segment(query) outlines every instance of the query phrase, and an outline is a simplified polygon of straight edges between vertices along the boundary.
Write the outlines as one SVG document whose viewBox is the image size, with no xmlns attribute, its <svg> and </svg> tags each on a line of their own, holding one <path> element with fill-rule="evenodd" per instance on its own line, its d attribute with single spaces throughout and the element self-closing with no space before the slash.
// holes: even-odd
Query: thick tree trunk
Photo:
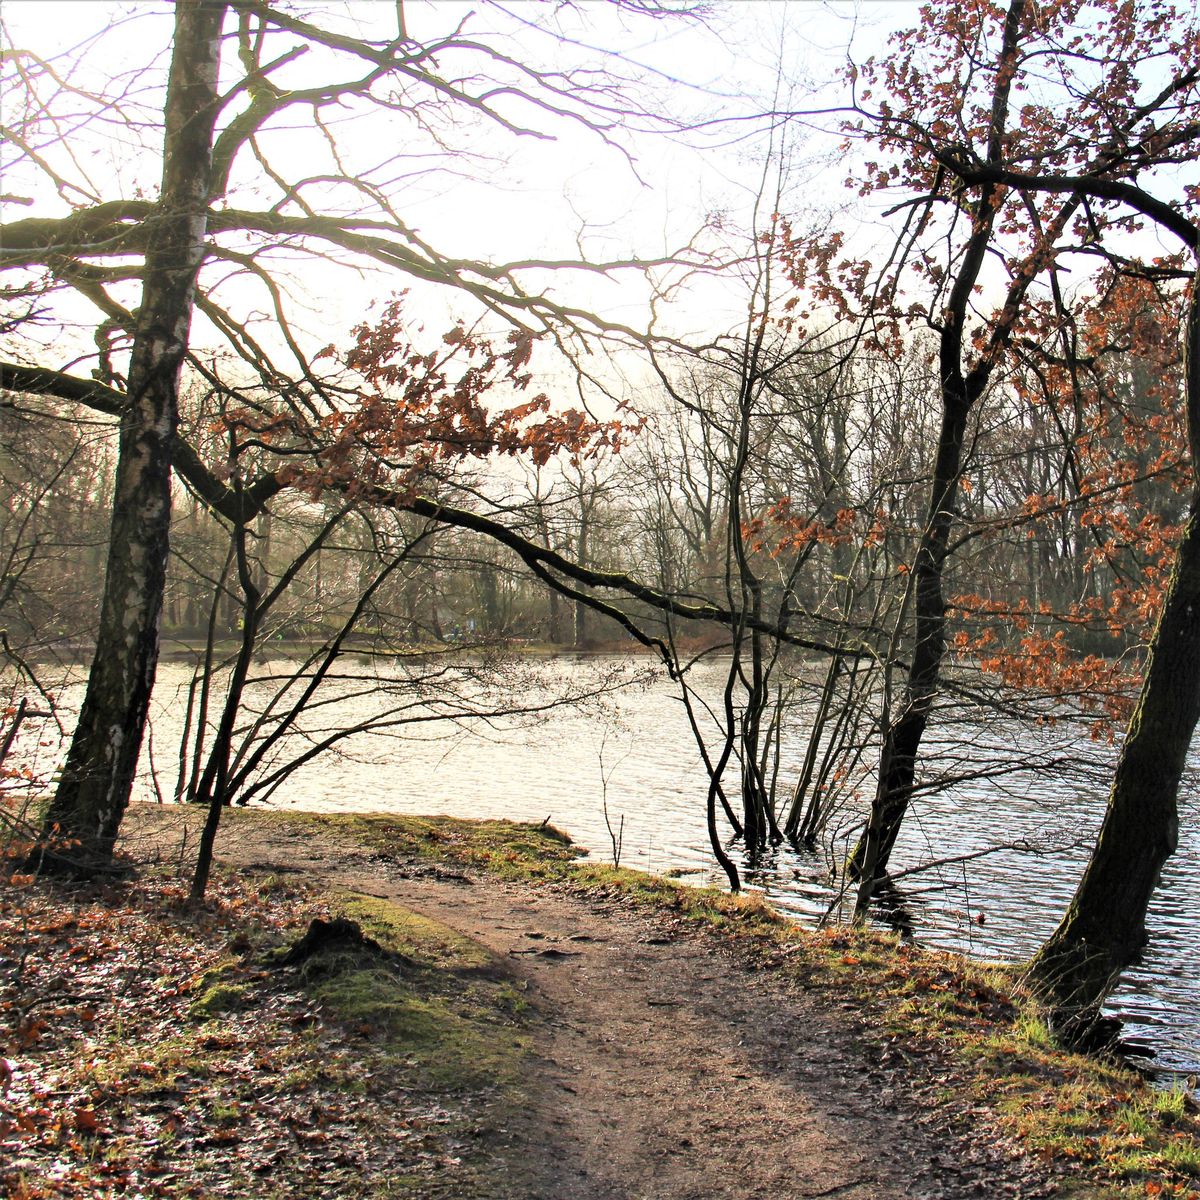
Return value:
<svg viewBox="0 0 1200 1200">
<path fill-rule="evenodd" d="M 585 503 L 581 486 L 580 499 L 580 525 L 576 540 L 577 561 L 582 565 L 588 565 L 589 553 L 590 518 L 590 505 Z M 576 602 L 574 606 L 573 623 L 573 644 L 576 649 L 585 649 L 588 645 L 588 606 L 581 602 Z"/>
<path fill-rule="evenodd" d="M 198 269 L 203 258 L 214 126 L 218 104 L 217 75 L 225 4 L 179 0 L 166 105 L 162 194 L 148 222 L 153 222 L 129 372 L 128 401 L 120 420 L 119 451 L 105 583 L 95 657 L 61 783 L 46 815 L 44 864 L 88 873 L 108 866 L 137 765 L 158 655 L 158 637 L 168 550 L 171 454 L 176 428 L 179 371 L 186 351 Z"/>
<path fill-rule="evenodd" d="M 1096 848 L 1063 920 L 1033 960 L 1028 973 L 1032 985 L 1051 1005 L 1054 1026 L 1068 1040 L 1086 1043 L 1096 1023 L 1101 1004 L 1120 972 L 1136 960 L 1146 940 L 1145 915 L 1164 863 L 1176 849 L 1178 830 L 1177 789 L 1200 712 L 1200 480 L 1194 480 L 1188 519 L 1151 644 L 1142 690 L 1120 755 Z M 1200 456 L 1200 276 L 1193 283 L 1185 343 L 1187 418 L 1194 473 Z"/>
<path fill-rule="evenodd" d="M 564 624 L 563 615 L 564 600 L 555 590 L 547 590 L 548 614 L 547 635 L 549 643 L 556 646 L 563 644 L 566 640 L 563 628 Z"/>
</svg>

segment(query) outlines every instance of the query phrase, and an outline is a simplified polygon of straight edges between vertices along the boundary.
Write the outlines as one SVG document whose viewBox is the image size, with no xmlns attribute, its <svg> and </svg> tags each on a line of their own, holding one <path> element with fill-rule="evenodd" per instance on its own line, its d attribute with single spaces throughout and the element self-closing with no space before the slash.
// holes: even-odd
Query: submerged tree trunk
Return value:
<svg viewBox="0 0 1200 1200">
<path fill-rule="evenodd" d="M 176 9 L 175 39 L 166 100 L 163 182 L 159 201 L 147 221 L 152 224 L 128 379 L 128 400 L 120 421 L 119 450 L 105 583 L 95 657 L 61 782 L 47 813 L 41 854 L 45 865 L 87 873 L 108 867 L 138 760 L 158 655 L 158 633 L 167 563 L 172 445 L 176 429 L 179 374 L 187 346 L 197 273 L 203 259 L 214 126 L 218 106 L 217 75 L 225 4 L 181 0 Z"/>
<path fill-rule="evenodd" d="M 1200 711 L 1200 478 L 1194 478 L 1188 518 L 1152 640 L 1142 690 L 1118 761 L 1104 820 L 1095 849 L 1064 919 L 1033 960 L 1028 973 L 1034 988 L 1051 1004 L 1053 1025 L 1069 1041 L 1086 1042 L 1096 1023 L 1100 1005 L 1121 971 L 1135 961 L 1146 941 L 1145 915 L 1164 863 L 1175 850 L 1178 836 L 1177 790 Z M 1186 410 L 1193 473 L 1200 462 L 1200 275 L 1193 282 L 1186 332 L 1185 359 Z"/>
<path fill-rule="evenodd" d="M 917 758 L 937 691 L 945 652 L 945 608 L 943 578 L 959 478 L 968 416 L 983 383 L 979 380 L 969 387 L 959 367 L 961 331 L 943 335 L 942 364 L 942 418 L 928 515 L 913 567 L 915 638 L 900 715 L 884 731 L 876 795 L 867 828 L 847 863 L 851 876 L 862 880 L 869 886 L 886 869 L 912 793 Z"/>
<path fill-rule="evenodd" d="M 939 367 L 942 416 L 927 519 L 913 564 L 914 635 L 907 678 L 898 716 L 886 713 L 877 789 L 868 823 L 846 866 L 850 876 L 860 881 L 855 914 L 863 917 L 875 883 L 885 872 L 913 791 L 917 759 L 939 683 L 946 645 L 943 582 L 963 458 L 968 421 L 1010 341 L 1029 285 L 1045 267 L 1081 200 L 1070 196 L 1038 229 L 1034 247 L 1014 269 L 1006 295 L 971 366 L 966 365 L 968 317 L 1005 194 L 986 180 L 971 210 L 971 230 L 942 315 L 939 342 Z M 1005 152 L 1010 94 L 1026 29 L 1027 0 L 1009 0 L 995 75 L 988 134 L 987 163 L 1001 164 Z"/>
</svg>

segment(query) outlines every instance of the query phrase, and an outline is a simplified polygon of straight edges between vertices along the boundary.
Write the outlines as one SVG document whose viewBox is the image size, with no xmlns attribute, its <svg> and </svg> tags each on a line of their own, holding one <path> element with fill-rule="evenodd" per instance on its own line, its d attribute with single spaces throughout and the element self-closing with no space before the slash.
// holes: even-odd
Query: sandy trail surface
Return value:
<svg viewBox="0 0 1200 1200">
<path fill-rule="evenodd" d="M 864 1200 L 1054 1195 L 1055 1179 L 954 1096 L 953 1080 L 928 1070 L 912 1071 L 863 1026 L 859 1006 L 829 991 L 813 992 L 760 965 L 729 941 L 666 913 L 648 913 L 611 898 L 580 897 L 555 888 L 513 884 L 386 856 L 343 837 L 265 823 L 236 825 L 219 844 L 221 862 L 309 874 L 340 887 L 393 900 L 472 937 L 500 956 L 535 1008 L 528 1108 L 484 1137 L 500 1161 L 498 1200 L 698 1200 L 765 1198 Z M 156 836 L 164 847 L 179 836 L 165 826 Z"/>
</svg>

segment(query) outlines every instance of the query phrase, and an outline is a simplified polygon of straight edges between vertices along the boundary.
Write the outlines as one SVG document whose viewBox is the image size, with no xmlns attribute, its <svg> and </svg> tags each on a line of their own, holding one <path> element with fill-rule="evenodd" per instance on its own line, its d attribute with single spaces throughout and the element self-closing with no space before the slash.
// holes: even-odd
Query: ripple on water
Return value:
<svg viewBox="0 0 1200 1200">
<path fill-rule="evenodd" d="M 655 872 L 684 871 L 689 882 L 723 883 L 709 849 L 702 806 L 707 784 L 680 704 L 664 680 L 649 687 L 629 689 L 598 712 L 558 711 L 525 726 L 488 730 L 485 738 L 425 729 L 401 740 L 357 740 L 288 780 L 286 804 L 305 809 L 426 813 L 555 822 L 601 860 L 614 853 L 602 809 L 606 797 L 614 828 L 624 816 L 622 863 Z M 1112 751 L 1072 745 L 1064 732 L 1016 730 L 961 725 L 928 744 L 945 761 L 1014 761 L 1018 755 L 1080 753 L 1080 769 L 1059 777 L 1007 776 L 964 782 L 948 792 L 925 794 L 915 803 L 892 862 L 898 872 L 932 860 L 958 859 L 901 880 L 902 913 L 922 942 L 991 959 L 1023 960 L 1053 928 L 1068 903 L 1103 812 L 1105 772 L 1111 768 Z M 1129 1033 L 1152 1044 L 1161 1067 L 1195 1073 L 1200 1067 L 1200 837 L 1195 786 L 1186 788 L 1179 848 L 1167 869 L 1150 914 L 1151 943 L 1142 963 L 1127 975 L 1109 1005 L 1127 1023 Z M 801 921 L 815 921 L 834 900 L 826 857 L 781 847 L 744 868 L 746 881 Z M 153 750 L 164 776 L 173 769 L 188 673 L 181 663 L 161 664 L 153 723 Z M 369 696 L 325 709 L 323 720 L 362 718 Z M 603 660 L 557 661 L 552 668 L 559 677 L 599 671 Z M 782 745 L 788 772 L 797 769 L 805 748 L 799 734 Z M 138 784 L 142 799 L 155 795 L 144 776 Z M 714 698 L 719 674 L 710 667 Z"/>
</svg>

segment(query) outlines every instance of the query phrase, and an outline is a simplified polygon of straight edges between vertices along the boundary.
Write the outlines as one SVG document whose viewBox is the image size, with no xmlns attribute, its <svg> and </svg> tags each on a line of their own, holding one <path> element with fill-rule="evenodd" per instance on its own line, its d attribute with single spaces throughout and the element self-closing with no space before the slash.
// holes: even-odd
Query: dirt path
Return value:
<svg viewBox="0 0 1200 1200">
<path fill-rule="evenodd" d="M 391 899 L 458 929 L 505 958 L 537 1008 L 534 1102 L 514 1127 L 494 1133 L 495 1147 L 508 1164 L 508 1197 L 535 1200 L 697 1200 L 769 1198 L 864 1200 L 1050 1195 L 1056 1190 L 1044 1171 L 971 1122 L 971 1114 L 930 1103 L 947 1081 L 915 1083 L 894 1066 L 885 1067 L 855 1024 L 857 1006 L 806 992 L 738 957 L 722 939 L 686 927 L 668 915 L 645 915 L 613 902 L 585 900 L 559 891 L 470 879 L 423 865 L 390 860 L 355 846 L 283 830 L 238 831 L 222 842 L 223 861 L 308 871 L 337 885 Z"/>
</svg>

